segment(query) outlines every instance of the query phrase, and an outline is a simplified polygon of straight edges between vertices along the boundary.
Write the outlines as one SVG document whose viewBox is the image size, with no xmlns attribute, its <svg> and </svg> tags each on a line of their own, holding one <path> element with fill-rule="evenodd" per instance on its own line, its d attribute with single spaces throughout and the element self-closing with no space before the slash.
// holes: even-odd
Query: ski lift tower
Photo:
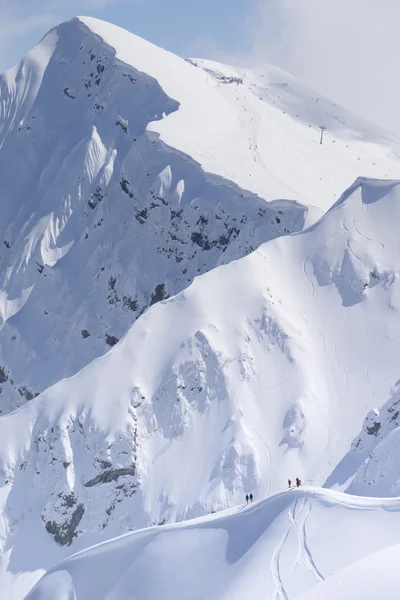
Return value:
<svg viewBox="0 0 400 600">
<path fill-rule="evenodd" d="M 321 146 L 323 143 L 323 139 L 324 131 L 326 130 L 326 126 L 320 126 L 321 131 L 320 144 Z"/>
</svg>

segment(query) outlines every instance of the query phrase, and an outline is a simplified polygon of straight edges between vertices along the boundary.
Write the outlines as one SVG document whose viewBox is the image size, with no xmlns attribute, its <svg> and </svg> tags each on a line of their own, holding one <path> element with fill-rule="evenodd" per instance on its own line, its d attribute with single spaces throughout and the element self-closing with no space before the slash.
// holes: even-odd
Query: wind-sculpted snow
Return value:
<svg viewBox="0 0 400 600">
<path fill-rule="evenodd" d="M 397 458 L 399 443 L 400 422 L 399 415 L 400 396 L 399 391 L 399 381 L 397 381 L 390 392 L 390 399 L 379 408 L 380 404 L 369 412 L 364 421 L 361 432 L 355 437 L 348 452 L 325 483 L 329 487 L 337 487 L 341 489 L 345 489 L 350 493 L 368 496 L 397 496 L 399 487 L 400 475 Z"/>
<path fill-rule="evenodd" d="M 152 304 L 182 291 L 198 275 L 250 253 L 262 242 L 303 229 L 305 218 L 309 224 L 361 173 L 385 177 L 399 173 L 399 142 L 307 90 L 289 76 L 273 67 L 248 72 L 204 61 L 187 62 L 115 26 L 84 17 L 58 26 L 15 67 L 0 78 L 0 165 L 2 218 L 0 222 L 0 309 L 1 337 L 0 366 L 2 374 L 0 410 L 3 414 L 24 403 L 61 378 L 71 375 L 116 344 L 132 323 Z M 318 145 L 321 122 L 327 126 L 324 146 Z M 354 274 L 344 262 L 349 278 Z"/>
<path fill-rule="evenodd" d="M 25 402 L 62 377 L 71 375 L 119 341 L 133 321 L 154 303 L 182 290 L 198 275 L 222 263 L 242 257 L 268 239 L 302 229 L 307 208 L 295 202 L 279 200 L 268 204 L 261 198 L 216 175 L 208 175 L 192 157 L 160 141 L 159 136 L 149 131 L 149 124 L 181 110 L 179 101 L 168 96 L 153 76 L 117 59 L 115 50 L 92 33 L 82 22 L 75 20 L 55 29 L 16 67 L 2 77 L 0 122 L 4 128 L 0 141 L 0 166 L 2 219 L 0 225 L 0 308 L 1 338 L 0 367 L 3 374 L 0 412 L 4 413 Z M 194 84 L 188 100 L 205 90 L 204 102 L 223 112 L 229 106 L 208 84 L 206 75 L 197 68 L 125 32 L 137 46 L 132 55 L 139 63 L 147 58 L 150 72 L 155 61 L 163 61 L 168 77 L 176 78 L 176 68 L 182 69 L 180 86 L 173 86 L 172 92 L 183 93 L 191 80 Z"/>
<path fill-rule="evenodd" d="M 400 333 L 399 243 L 400 184 L 359 178 L 322 218 L 315 220 L 360 173 L 389 178 L 399 173 L 398 142 L 308 91 L 274 67 L 248 72 L 203 61 L 187 62 L 113 26 L 90 19 L 76 19 L 53 30 L 21 63 L 1 77 L 0 126 L 0 241 L 0 557 L 0 598 L 21 600 L 43 573 L 72 552 L 141 527 L 179 522 L 240 504 L 246 491 L 258 498 L 286 488 L 288 478 L 349 489 L 394 495 L 399 472 L 392 458 L 398 435 L 396 411 Z M 293 596 L 280 567 L 294 529 L 309 578 L 317 583 L 331 573 L 322 561 L 316 561 L 308 540 L 309 503 L 288 504 L 283 527 L 257 577 L 267 571 L 276 600 Z M 227 555 L 238 562 L 262 533 L 255 526 L 245 553 L 232 544 Z M 71 598 L 71 577 L 64 572 L 62 585 Z M 322 147 L 319 141 L 321 123 L 328 123 Z"/>
<path fill-rule="evenodd" d="M 27 544 L 33 529 L 39 531 L 43 549 L 40 561 L 29 568 L 38 575 L 67 553 L 70 543 L 76 549 L 145 525 L 170 523 L 209 513 L 240 503 L 249 490 L 258 498 L 286 487 L 288 477 L 321 484 L 329 477 L 335 486 L 335 470 L 360 431 L 366 414 L 389 399 L 398 380 L 399 306 L 399 241 L 396 224 L 400 216 L 400 184 L 361 180 L 318 223 L 303 232 L 269 241 L 247 257 L 217 268 L 198 278 L 181 294 L 155 304 L 139 318 L 116 346 L 72 378 L 60 382 L 20 409 L 0 419 L 0 454 L 3 479 L 2 531 L 4 547 L 10 548 L 11 557 Z M 281 546 L 273 553 L 272 571 L 279 592 L 278 564 Z M 343 262 L 351 262 L 355 284 L 343 272 Z M 326 572 L 318 564 L 313 570 L 315 579 Z M 23 500 L 27 489 L 31 490 L 28 504 Z M 346 479 L 356 475 L 357 463 Z M 321 279 L 322 263 L 327 276 Z"/>
<path fill-rule="evenodd" d="M 48 572 L 28 596 L 26 600 L 45 600 L 49 598 L 85 600 L 126 600 L 136 597 L 150 600 L 184 598 L 199 600 L 203 598 L 238 600 L 248 596 L 258 600 L 265 598 L 306 600 L 319 598 L 355 600 L 363 599 L 396 598 L 395 558 L 399 552 L 400 505 L 398 500 L 367 500 L 312 488 L 290 490 L 249 506 L 241 506 L 221 514 L 177 525 L 148 529 L 111 540 L 70 557 Z M 380 574 L 383 579 L 378 587 Z"/>
</svg>

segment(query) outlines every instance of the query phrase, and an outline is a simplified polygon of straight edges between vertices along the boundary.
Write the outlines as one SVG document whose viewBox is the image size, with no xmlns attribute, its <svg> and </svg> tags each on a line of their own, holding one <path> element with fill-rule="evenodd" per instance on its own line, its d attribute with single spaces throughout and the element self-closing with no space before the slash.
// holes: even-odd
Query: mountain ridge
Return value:
<svg viewBox="0 0 400 600">
<path fill-rule="evenodd" d="M 270 597 L 317 598 L 320 590 L 325 589 L 333 595 L 337 593 L 349 600 L 356 600 L 361 592 L 371 600 L 371 582 L 376 594 L 385 590 L 387 598 L 395 598 L 392 587 L 394 582 L 393 565 L 399 550 L 398 520 L 399 500 L 364 499 L 311 487 L 281 493 L 248 506 L 242 505 L 219 515 L 212 515 L 181 524 L 139 531 L 106 542 L 74 555 L 49 571 L 28 596 L 26 600 L 42 600 L 57 593 L 60 600 L 66 600 L 74 595 L 77 600 L 107 599 L 115 595 L 122 600 L 130 598 L 134 594 L 151 599 L 159 598 L 161 593 L 167 598 L 183 596 L 195 600 L 205 597 L 240 599 L 247 593 L 255 598 Z M 352 569 L 357 576 L 360 563 L 370 565 L 372 557 L 373 575 L 358 578 L 351 575 Z M 379 575 L 379 556 L 382 551 L 386 560 L 384 582 Z M 335 530 L 346 517 L 349 525 L 339 537 Z M 375 535 L 363 536 L 363 527 L 368 529 Z M 345 574 L 348 580 L 344 589 L 340 585 Z M 101 572 L 93 570 L 93 565 L 102 565 Z M 342 542 L 346 543 L 346 552 L 341 551 Z"/>
<path fill-rule="evenodd" d="M 0 81 L 0 200 L 4 216 L 0 224 L 0 597 L 22 600 L 42 574 L 71 553 L 131 530 L 181 521 L 241 504 L 245 493 L 252 492 L 257 499 L 286 488 L 288 478 L 365 494 L 393 495 L 397 487 L 397 470 L 390 457 L 399 437 L 395 418 L 400 298 L 397 222 L 400 217 L 400 183 L 386 180 L 399 172 L 398 143 L 272 67 L 246 71 L 207 61 L 184 61 L 110 24 L 83 18 L 60 25 Z M 271 554 L 273 593 L 285 597 L 278 577 L 280 545 Z M 282 536 L 297 514 L 292 506 Z M 319 125 L 329 123 L 321 146 Z M 316 572 L 303 556 L 314 583 Z M 25 552 L 35 538 L 35 553 Z"/>
</svg>

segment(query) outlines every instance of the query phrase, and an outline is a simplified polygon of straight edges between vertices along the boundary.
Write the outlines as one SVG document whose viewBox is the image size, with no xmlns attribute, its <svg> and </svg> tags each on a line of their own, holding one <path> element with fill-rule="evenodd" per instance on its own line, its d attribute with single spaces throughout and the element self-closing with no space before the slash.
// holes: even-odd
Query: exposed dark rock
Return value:
<svg viewBox="0 0 400 600">
<path fill-rule="evenodd" d="M 129 181 L 126 179 L 122 177 L 121 181 L 120 182 L 120 186 L 121 188 L 124 192 L 126 194 L 131 198 L 135 197 L 134 196 L 133 192 L 130 190 L 129 185 Z"/>
<path fill-rule="evenodd" d="M 84 339 L 88 338 L 89 336 L 90 338 L 90 334 L 86 329 L 82 329 L 84 330 L 81 330 L 81 334 Z"/>
<path fill-rule="evenodd" d="M 135 216 L 136 220 L 140 222 L 142 224 L 144 224 L 146 220 L 148 215 L 148 211 L 147 208 L 145 208 L 140 211 L 137 211 Z"/>
<path fill-rule="evenodd" d="M 71 92 L 67 86 L 63 91 L 66 96 L 71 99 L 75 99 L 76 97 L 76 95 Z"/>
<path fill-rule="evenodd" d="M 381 423 L 379 422 L 374 422 L 374 424 L 370 427 L 366 427 L 366 430 L 369 435 L 373 435 L 377 436 L 381 428 Z"/>
<path fill-rule="evenodd" d="M 97 186 L 96 190 L 91 196 L 90 201 L 89 199 L 88 204 L 93 210 L 97 205 L 97 204 L 103 200 L 104 196 L 100 187 L 98 186 Z"/>
<path fill-rule="evenodd" d="M 128 308 L 133 311 L 137 311 L 139 306 L 138 303 L 139 302 L 135 299 L 133 299 L 128 296 L 123 296 L 123 303 L 124 307 Z"/>
<path fill-rule="evenodd" d="M 73 540 L 77 535 L 76 529 L 84 515 L 85 509 L 83 504 L 78 504 L 69 519 L 58 525 L 55 521 L 47 521 L 46 525 L 45 525 L 47 532 L 53 535 L 56 542 L 62 546 L 71 544 Z"/>
<path fill-rule="evenodd" d="M 209 250 L 211 247 L 207 236 L 199 232 L 193 232 L 191 236 L 191 238 L 192 242 L 196 244 L 201 248 L 204 250 Z"/>
<path fill-rule="evenodd" d="M 165 284 L 158 284 L 155 289 L 155 290 L 152 294 L 151 298 L 150 305 L 151 306 L 156 303 L 163 300 L 164 299 L 168 298 L 168 296 L 165 291 Z"/>
<path fill-rule="evenodd" d="M 20 395 L 25 397 L 27 401 L 31 401 L 32 400 L 39 395 L 39 394 L 31 390 L 25 386 L 20 386 L 18 389 L 18 393 L 19 391 Z"/>
<path fill-rule="evenodd" d="M 114 482 L 118 480 L 120 477 L 128 475 L 131 476 L 135 475 L 136 471 L 135 465 L 131 467 L 122 468 L 116 469 L 107 469 L 105 470 L 94 478 L 85 483 L 85 487 L 92 487 L 98 484 Z"/>
<path fill-rule="evenodd" d="M 128 129 L 124 122 L 121 120 L 119 119 L 114 123 L 122 129 L 124 133 L 127 133 L 128 131 Z M 96 82 L 97 84 L 97 81 Z"/>
<path fill-rule="evenodd" d="M 4 367 L 0 366 L 0 383 L 4 383 L 8 380 L 8 376 L 6 372 Z"/>
<path fill-rule="evenodd" d="M 107 334 L 106 337 L 106 342 L 111 348 L 119 342 L 119 339 L 114 336 Z"/>
</svg>

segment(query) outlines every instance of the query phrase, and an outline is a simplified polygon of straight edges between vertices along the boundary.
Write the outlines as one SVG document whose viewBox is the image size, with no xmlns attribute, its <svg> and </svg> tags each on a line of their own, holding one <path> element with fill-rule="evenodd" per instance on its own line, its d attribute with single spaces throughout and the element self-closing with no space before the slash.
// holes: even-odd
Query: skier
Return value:
<svg viewBox="0 0 400 600">
<path fill-rule="evenodd" d="M 288 488 L 291 488 L 292 487 L 292 483 L 290 479 L 288 479 Z"/>
<path fill-rule="evenodd" d="M 253 501 L 253 495 L 251 492 L 249 497 L 250 499 L 251 504 Z"/>
<path fill-rule="evenodd" d="M 297 476 L 296 479 L 296 486 L 299 487 L 300 487 L 302 482 L 301 481 Z"/>
<path fill-rule="evenodd" d="M 246 501 L 246 504 L 248 504 L 249 500 L 249 496 L 247 493 L 245 497 Z"/>
</svg>

